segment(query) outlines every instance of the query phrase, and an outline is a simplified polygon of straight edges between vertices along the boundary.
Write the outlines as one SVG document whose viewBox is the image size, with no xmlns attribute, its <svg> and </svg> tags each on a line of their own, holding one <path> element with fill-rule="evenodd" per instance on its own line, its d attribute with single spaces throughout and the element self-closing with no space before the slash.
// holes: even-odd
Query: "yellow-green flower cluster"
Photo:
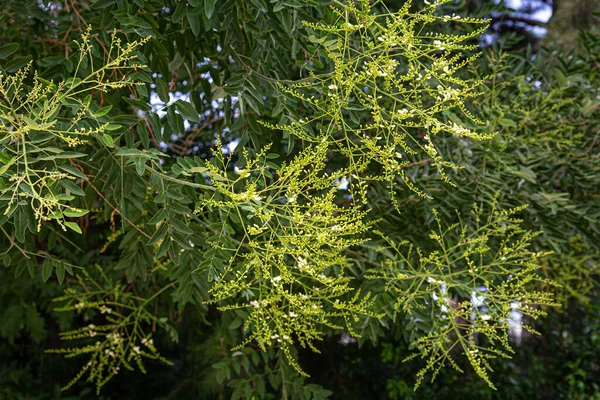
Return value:
<svg viewBox="0 0 600 400">
<path fill-rule="evenodd" d="M 223 246 L 223 237 L 214 240 L 214 246 L 229 253 L 228 261 L 213 284 L 210 292 L 215 302 L 220 302 L 222 310 L 241 309 L 248 313 L 243 326 L 248 335 L 242 346 L 255 339 L 264 350 L 270 346 L 280 346 L 292 365 L 302 371 L 289 352 L 295 342 L 314 349 L 313 342 L 322 338 L 325 327 L 341 330 L 344 326 L 352 332 L 352 326 L 361 315 L 376 316 L 370 309 L 372 301 L 369 295 L 362 296 L 353 287 L 347 269 L 351 261 L 344 253 L 345 249 L 362 243 L 371 224 L 365 222 L 366 213 L 353 206 L 345 207 L 336 203 L 339 196 L 336 181 L 347 175 L 349 171 L 341 170 L 328 174 L 324 172 L 327 144 L 323 142 L 303 151 L 288 164 L 284 164 L 270 172 L 265 163 L 256 161 L 267 157 L 266 150 L 237 171 L 239 178 L 232 182 L 223 171 L 221 177 L 213 180 L 216 190 L 215 196 L 200 201 L 200 208 L 209 207 L 234 214 L 240 225 L 242 239 L 234 248 L 228 249 Z M 219 174 L 218 170 L 207 165 L 212 174 Z M 256 175 L 244 174 L 246 170 L 254 171 Z M 277 179 L 266 178 L 267 173 L 270 177 L 277 173 Z"/>
<path fill-rule="evenodd" d="M 46 352 L 63 354 L 67 357 L 88 357 L 88 360 L 77 374 L 62 390 L 68 389 L 85 376 L 87 381 L 95 384 L 98 391 L 123 368 L 132 371 L 135 364 L 141 372 L 145 373 L 143 358 L 159 360 L 168 364 L 172 364 L 160 355 L 154 344 L 150 333 L 146 333 L 147 325 L 156 324 L 166 329 L 170 328 L 163 319 L 159 318 L 149 310 L 153 300 L 172 286 L 167 286 L 148 298 L 140 298 L 125 290 L 127 288 L 116 282 L 112 282 L 104 273 L 100 267 L 96 266 L 95 272 L 100 275 L 100 279 L 94 278 L 86 271 L 77 276 L 78 288 L 67 288 L 64 295 L 53 300 L 63 304 L 55 311 L 84 313 L 91 310 L 98 312 L 107 320 L 103 325 L 90 324 L 82 328 L 60 333 L 61 339 L 67 341 L 81 341 L 87 339 L 88 343 L 73 347 L 49 350 Z M 92 291 L 88 287 L 96 289 Z"/>
<path fill-rule="evenodd" d="M 110 109 L 90 110 L 92 93 L 136 84 L 126 74 L 112 75 L 113 70 L 129 71 L 145 67 L 135 63 L 136 57 L 135 50 L 145 43 L 149 38 L 130 43 L 123 48 L 115 33 L 106 64 L 94 69 L 90 37 L 89 28 L 77 43 L 80 52 L 73 77 L 57 83 L 46 80 L 34 74 L 32 87 L 25 87 L 32 63 L 12 75 L 0 76 L 0 157 L 0 176 L 7 175 L 9 184 L 0 183 L 0 195 L 11 198 L 5 209 L 5 215 L 12 214 L 23 200 L 32 208 L 38 231 L 44 221 L 55 220 L 64 231 L 68 227 L 79 231 L 75 223 L 65 221 L 65 217 L 81 216 L 86 212 L 70 206 L 68 202 L 74 198 L 71 193 L 58 193 L 53 186 L 61 180 L 75 180 L 76 176 L 64 169 L 59 172 L 57 159 L 81 157 L 86 154 L 69 152 L 60 147 L 63 143 L 70 147 L 82 146 L 92 137 L 99 139 L 109 131 L 121 126 L 98 121 Z M 83 63 L 90 63 L 91 73 L 83 79 L 77 77 Z M 105 79 L 106 71 L 111 72 L 111 79 Z"/>
<path fill-rule="evenodd" d="M 438 232 L 432 232 L 430 238 L 436 242 L 439 249 L 426 254 L 405 243 L 397 244 L 380 234 L 389 243 L 389 248 L 396 256 L 384 262 L 385 268 L 374 273 L 371 278 L 384 279 L 389 289 L 397 293 L 396 311 L 403 313 L 409 322 L 427 315 L 432 316 L 428 330 L 414 340 L 413 344 L 419 351 L 406 359 L 418 357 L 426 359 L 426 366 L 419 372 L 416 386 L 420 385 L 426 374 L 431 371 L 433 380 L 441 368 L 447 363 L 460 370 L 454 358 L 460 352 L 467 358 L 477 374 L 494 388 L 488 374 L 491 369 L 488 360 L 497 357 L 509 357 L 512 350 L 507 336 L 515 323 L 510 313 L 515 311 L 534 319 L 546 314 L 542 306 L 556 306 L 552 294 L 541 289 L 548 281 L 538 276 L 540 260 L 549 254 L 533 252 L 528 248 L 535 234 L 520 227 L 521 221 L 513 216 L 524 207 L 503 211 L 496 210 L 495 202 L 484 221 L 480 220 L 483 213 L 475 203 L 472 216 L 476 219 L 475 228 L 461 222 L 444 229 L 438 219 Z M 471 296 L 470 300 L 457 300 L 466 296 Z M 520 327 L 533 331 L 525 325 Z"/>
<path fill-rule="evenodd" d="M 444 133 L 478 139 L 489 139 L 494 135 L 478 133 L 470 127 L 482 123 L 466 109 L 466 103 L 479 94 L 478 89 L 483 79 L 462 79 L 456 73 L 470 63 L 474 57 L 465 54 L 478 47 L 468 42 L 486 31 L 488 20 L 436 15 L 436 8 L 447 1 L 439 1 L 417 12 L 410 12 L 411 2 L 407 2 L 399 11 L 375 14 L 369 1 L 362 1 L 357 5 L 353 2 L 333 5 L 332 10 L 338 18 L 334 24 L 304 23 L 314 31 L 313 42 L 328 55 L 332 70 L 297 85 L 278 85 L 283 94 L 299 98 L 312 109 L 313 116 L 305 120 L 295 121 L 276 126 L 305 141 L 318 142 L 326 137 L 333 150 L 347 157 L 349 169 L 354 170 L 356 164 L 380 164 L 384 172 L 376 177 L 359 176 L 355 181 L 372 179 L 389 182 L 392 193 L 395 180 L 399 178 L 419 194 L 424 195 L 404 178 L 403 170 L 409 163 L 419 148 L 427 155 L 445 180 L 449 182 L 443 168 L 457 166 L 444 161 L 435 146 L 434 137 Z M 432 24 L 449 21 L 480 25 L 469 33 L 460 35 L 432 34 Z M 464 122 L 460 124 L 446 121 L 448 110 L 464 115 Z M 317 136 L 311 136 L 305 127 L 314 124 L 322 126 Z"/>
</svg>

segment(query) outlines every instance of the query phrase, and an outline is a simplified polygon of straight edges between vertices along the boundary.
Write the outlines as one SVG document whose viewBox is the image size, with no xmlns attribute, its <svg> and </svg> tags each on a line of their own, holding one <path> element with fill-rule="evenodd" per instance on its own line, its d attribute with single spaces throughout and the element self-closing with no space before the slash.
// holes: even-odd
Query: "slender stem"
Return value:
<svg viewBox="0 0 600 400">
<path fill-rule="evenodd" d="M 148 169 L 151 173 L 155 174 L 165 180 L 175 183 L 196 188 L 197 188 L 214 191 L 218 190 L 215 187 L 207 185 L 199 184 L 182 180 L 168 176 L 168 175 L 161 173 L 153 169 Z"/>
<path fill-rule="evenodd" d="M 116 207 L 92 184 L 90 180 L 85 180 L 103 200 L 129 224 L 143 235 L 149 239 L 152 237 L 149 235 L 140 228 L 130 220 Z"/>
<path fill-rule="evenodd" d="M 0 228 L 7 238 L 11 244 L 11 246 L 13 246 L 17 248 L 27 259 L 31 258 L 28 256 L 26 251 L 16 244 L 2 226 L 0 226 Z"/>
</svg>

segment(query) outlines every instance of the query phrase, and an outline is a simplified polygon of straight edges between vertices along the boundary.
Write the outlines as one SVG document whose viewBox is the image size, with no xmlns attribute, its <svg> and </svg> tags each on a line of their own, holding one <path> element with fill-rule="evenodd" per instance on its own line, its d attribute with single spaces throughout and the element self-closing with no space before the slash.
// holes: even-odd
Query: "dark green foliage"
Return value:
<svg viewBox="0 0 600 400">
<path fill-rule="evenodd" d="M 6 0 L 0 18 L 0 250 L 0 399 L 202 399 L 462 399 L 571 399 L 600 398 L 598 261 L 600 248 L 600 35 L 596 27 L 580 34 L 579 47 L 569 52 L 556 47 L 508 52 L 520 39 L 508 35 L 479 54 L 478 40 L 490 11 L 504 9 L 487 3 L 459 4 L 301 0 L 94 0 L 68 1 Z M 515 339 L 510 317 L 518 308 L 531 332 Z M 484 296 L 479 307 L 469 302 Z M 336 190 L 345 181 L 349 190 Z"/>
</svg>

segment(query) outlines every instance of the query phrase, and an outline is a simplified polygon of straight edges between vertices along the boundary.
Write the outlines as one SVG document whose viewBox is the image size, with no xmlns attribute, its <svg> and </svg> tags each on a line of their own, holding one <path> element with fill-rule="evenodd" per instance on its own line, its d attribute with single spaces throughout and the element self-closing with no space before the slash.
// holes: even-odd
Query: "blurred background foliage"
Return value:
<svg viewBox="0 0 600 400">
<path fill-rule="evenodd" d="M 374 185 L 369 207 L 385 218 L 378 227 L 389 236 L 425 243 L 433 224 L 433 207 L 451 224 L 456 218 L 455 209 L 467 214 L 474 202 L 491 203 L 496 192 L 503 207 L 530 206 L 520 213 L 526 229 L 543 232 L 534 240 L 534 251 L 554 251 L 543 262 L 542 275 L 561 285 L 555 291 L 562 306 L 538 321 L 527 321 L 542 335 L 532 335 L 516 330 L 511 337 L 516 351 L 512 358 L 492 360 L 492 379 L 498 390 L 492 390 L 467 367 L 464 374 L 444 368 L 434 381 L 412 391 L 420 365 L 418 358 L 406 364 L 412 327 L 403 322 L 390 326 L 364 325 L 362 341 L 332 331 L 318 346 L 320 354 L 300 349 L 296 356 L 311 378 L 306 378 L 282 363 L 275 349 L 261 355 L 249 348 L 233 353 L 229 349 L 240 340 L 240 318 L 220 312 L 202 301 L 207 288 L 201 284 L 179 285 L 171 299 L 159 299 L 155 305 L 170 322 L 175 333 L 153 327 L 155 345 L 173 366 L 149 360 L 146 375 L 138 371 L 116 375 L 99 394 L 84 381 L 63 394 L 59 389 L 79 371 L 78 363 L 43 351 L 63 346 L 58 332 L 90 323 L 93 313 L 53 312 L 52 300 L 63 293 L 58 270 L 46 281 L 25 262 L 14 269 L 5 257 L 0 280 L 0 399 L 173 399 L 282 398 L 277 389 L 283 374 L 290 381 L 289 398 L 380 399 L 600 399 L 600 308 L 598 282 L 600 239 L 600 30 L 595 0 L 514 0 L 502 3 L 486 0 L 464 0 L 445 5 L 445 13 L 491 18 L 490 30 L 480 39 L 483 55 L 469 74 L 479 74 L 487 82 L 473 109 L 487 121 L 484 131 L 499 132 L 493 140 L 481 142 L 444 136 L 437 143 L 445 156 L 465 168 L 447 172 L 457 188 L 448 187 L 426 162 L 405 170 L 432 199 L 421 198 L 401 184 L 395 195 L 402 213 L 391 214 L 384 187 Z M 145 148 L 158 148 L 170 156 L 195 155 L 205 159 L 217 133 L 225 145 L 236 143 L 258 149 L 271 142 L 275 153 L 288 154 L 301 143 L 258 125 L 258 119 L 277 123 L 278 97 L 261 93 L 269 90 L 261 76 L 296 80 L 312 67 L 305 57 L 315 52 L 299 21 L 328 20 L 327 1 L 171 1 L 137 0 L 55 1 L 3 0 L 0 21 L 0 68 L 12 73 L 32 60 L 45 79 L 58 79 L 72 72 L 69 43 L 89 24 L 100 28 L 93 38 L 98 44 L 109 42 L 106 32 L 115 29 L 133 39 L 151 35 L 153 39 L 143 47 L 144 61 L 155 74 L 144 86 L 108 93 L 102 100 L 122 116 L 116 122 L 136 126 L 121 139 L 128 144 L 140 139 Z M 36 245 L 75 265 L 114 265 L 130 277 L 144 274 L 134 246 L 109 244 L 124 241 L 114 223 L 121 219 L 87 188 L 90 207 L 99 209 L 85 223 L 86 238 L 49 233 L 36 238 Z M 188 93 L 199 117 L 195 124 L 184 123 L 173 101 Z M 194 258 L 168 268 L 167 280 L 193 280 L 184 265 L 202 263 Z M 136 125 L 135 112 L 161 109 L 166 102 L 169 106 L 147 126 Z M 117 192 L 108 197 L 127 215 L 146 218 Z M 137 287 L 151 294 L 161 284 L 148 280 Z M 390 10 L 401 8 L 403 1 L 384 1 Z M 192 202 L 195 194 L 182 190 L 179 196 Z M 156 212 L 143 196 L 134 200 Z M 446 23 L 439 30 L 464 29 Z M 119 176 L 106 167 L 107 180 Z M 198 225 L 194 242 L 206 231 Z M 250 112 L 238 113 L 240 100 Z M 97 180 L 95 185 L 107 188 L 111 185 Z M 286 104 L 290 113 L 302 112 Z"/>
</svg>

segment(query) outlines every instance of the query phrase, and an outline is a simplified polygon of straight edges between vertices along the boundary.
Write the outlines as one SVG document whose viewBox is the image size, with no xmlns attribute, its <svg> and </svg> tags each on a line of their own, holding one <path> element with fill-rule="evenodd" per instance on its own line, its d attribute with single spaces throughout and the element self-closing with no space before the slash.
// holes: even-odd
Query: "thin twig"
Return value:
<svg viewBox="0 0 600 400">
<path fill-rule="evenodd" d="M 143 235 L 149 239 L 152 237 L 146 233 L 140 228 L 130 220 L 116 207 L 95 187 L 89 179 L 86 181 L 103 200 L 117 213 L 128 223 Z M 72 160 L 71 163 L 74 167 L 76 165 Z"/>
</svg>

